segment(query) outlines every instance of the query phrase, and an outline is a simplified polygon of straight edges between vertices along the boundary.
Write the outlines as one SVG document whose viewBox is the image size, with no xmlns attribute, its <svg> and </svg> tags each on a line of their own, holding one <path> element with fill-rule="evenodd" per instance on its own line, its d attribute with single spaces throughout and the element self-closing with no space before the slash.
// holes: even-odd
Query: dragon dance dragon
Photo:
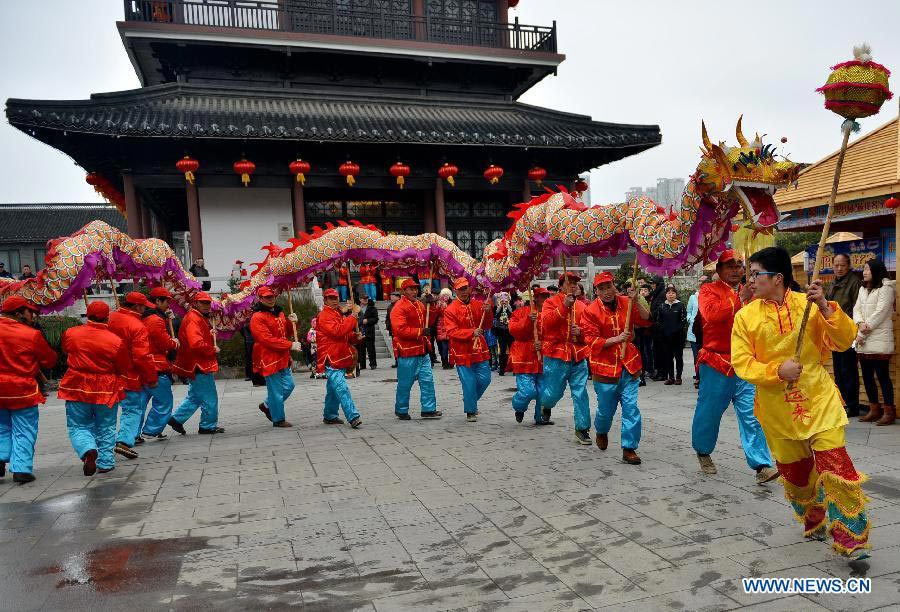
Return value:
<svg viewBox="0 0 900 612">
<path fill-rule="evenodd" d="M 743 136 L 740 118 L 736 128 L 737 147 L 713 144 L 702 124 L 702 159 L 683 191 L 680 211 L 668 214 L 650 198 L 640 195 L 625 203 L 588 207 L 564 189 L 549 192 L 517 205 L 508 215 L 514 221 L 505 236 L 488 244 L 480 261 L 435 232 L 412 236 L 388 235 L 374 227 L 355 222 L 331 224 L 290 240 L 287 248 L 269 243 L 265 259 L 258 264 L 236 294 L 225 294 L 212 305 L 212 318 L 222 336 L 235 332 L 249 318 L 257 289 L 267 285 L 277 292 L 312 281 L 316 273 L 350 262 L 376 261 L 390 274 L 422 273 L 433 267 L 442 276 L 463 277 L 490 293 L 509 288 L 526 289 L 530 281 L 545 272 L 555 257 L 581 255 L 610 256 L 631 246 L 636 249 L 639 266 L 648 271 L 669 274 L 712 260 L 723 250 L 734 229 L 732 218 L 740 213 L 753 233 L 770 234 L 784 215 L 780 215 L 772 197 L 777 189 L 795 183 L 800 167 L 786 158 L 776 159 L 774 147 L 757 135 L 751 143 Z M 18 281 L 0 280 L 0 298 L 18 294 L 38 305 L 42 312 L 55 312 L 72 305 L 95 280 L 142 279 L 149 284 L 162 283 L 174 295 L 176 309 L 186 309 L 201 283 L 186 271 L 168 244 L 158 238 L 134 239 L 101 221 L 93 221 L 73 235 L 49 241 L 45 268 L 33 279 Z"/>
</svg>

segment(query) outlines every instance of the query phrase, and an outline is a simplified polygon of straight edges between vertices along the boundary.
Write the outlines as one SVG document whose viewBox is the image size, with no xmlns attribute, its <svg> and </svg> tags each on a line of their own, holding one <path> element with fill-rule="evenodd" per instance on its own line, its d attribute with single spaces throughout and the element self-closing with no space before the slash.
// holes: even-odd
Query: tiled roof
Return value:
<svg viewBox="0 0 900 612">
<path fill-rule="evenodd" d="M 92 221 L 101 220 L 112 226 L 124 231 L 126 227 L 125 218 L 113 207 L 100 204 L 51 204 L 40 203 L 36 204 L 0 204 L 0 243 L 16 243 L 45 242 L 50 239 L 70 235 Z"/>
<path fill-rule="evenodd" d="M 73 101 L 7 100 L 7 120 L 20 129 L 35 127 L 109 135 L 310 140 L 332 142 L 380 142 L 586 149 L 628 148 L 633 153 L 661 143 L 658 125 L 627 125 L 592 121 L 590 117 L 559 112 L 520 103 L 477 100 L 414 98 L 381 94 L 360 96 L 254 89 L 240 90 L 228 87 L 166 84 L 117 93 L 93 95 L 89 100 Z"/>
</svg>

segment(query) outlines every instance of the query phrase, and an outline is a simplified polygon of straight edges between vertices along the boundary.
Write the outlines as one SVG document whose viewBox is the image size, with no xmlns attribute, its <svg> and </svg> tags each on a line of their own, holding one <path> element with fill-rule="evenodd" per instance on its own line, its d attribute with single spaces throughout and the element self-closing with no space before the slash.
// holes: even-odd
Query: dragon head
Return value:
<svg viewBox="0 0 900 612">
<path fill-rule="evenodd" d="M 764 144 L 758 133 L 751 143 L 742 134 L 742 117 L 737 121 L 736 136 L 739 146 L 730 147 L 721 142 L 717 145 L 710 142 L 705 125 L 702 123 L 703 155 L 695 176 L 699 190 L 703 195 L 737 204 L 743 211 L 749 227 L 757 232 L 770 234 L 779 222 L 789 215 L 779 212 L 773 198 L 775 191 L 796 181 L 800 169 L 798 165 L 783 157 L 776 161 L 774 145 Z"/>
</svg>

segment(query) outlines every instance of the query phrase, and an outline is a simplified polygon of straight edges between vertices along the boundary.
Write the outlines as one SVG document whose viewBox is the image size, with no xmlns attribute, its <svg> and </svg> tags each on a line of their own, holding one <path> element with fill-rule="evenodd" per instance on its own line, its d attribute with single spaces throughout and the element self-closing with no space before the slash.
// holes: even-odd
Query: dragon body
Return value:
<svg viewBox="0 0 900 612">
<path fill-rule="evenodd" d="M 267 245 L 268 256 L 258 264 L 237 293 L 224 295 L 211 306 L 217 328 L 226 334 L 240 328 L 250 315 L 257 289 L 265 285 L 278 291 L 311 281 L 316 273 L 350 261 L 377 261 L 383 269 L 397 274 L 428 271 L 431 265 L 443 276 L 464 277 L 488 291 L 524 287 L 547 269 L 556 256 L 587 254 L 606 256 L 634 246 L 642 269 L 669 274 L 707 261 L 722 252 L 733 230 L 732 219 L 743 209 L 745 219 L 755 232 L 770 233 L 781 217 L 772 198 L 775 190 L 796 180 L 799 166 L 785 159 L 776 161 L 771 145 L 763 145 L 758 135 L 752 143 L 744 138 L 739 120 L 736 132 L 739 147 L 711 144 L 704 125 L 701 163 L 685 187 L 679 212 L 668 214 L 650 198 L 640 196 L 621 204 L 587 207 L 567 191 L 549 192 L 517 206 L 508 216 L 514 221 L 505 236 L 489 244 L 480 260 L 473 258 L 445 238 L 433 232 L 414 236 L 390 235 L 358 222 L 331 224 L 290 240 L 290 246 Z M 97 280 L 143 279 L 148 283 L 162 283 L 174 294 L 177 305 L 184 309 L 201 286 L 164 241 L 157 239 L 134 239 L 102 222 L 94 221 L 73 235 L 50 241 L 45 267 L 34 280 L 19 281 L 0 280 L 0 297 L 18 294 L 38 305 L 45 312 L 59 311 L 81 298 L 84 290 Z"/>
</svg>

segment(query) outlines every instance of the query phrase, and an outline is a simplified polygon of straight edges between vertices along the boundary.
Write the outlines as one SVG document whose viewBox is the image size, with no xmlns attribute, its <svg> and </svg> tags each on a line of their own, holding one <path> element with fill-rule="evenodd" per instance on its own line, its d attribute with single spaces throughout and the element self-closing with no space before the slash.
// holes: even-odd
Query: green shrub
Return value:
<svg viewBox="0 0 900 612">
<path fill-rule="evenodd" d="M 60 379 L 66 368 L 66 357 L 62 352 L 61 344 L 63 334 L 65 330 L 83 323 L 79 318 L 53 315 L 39 317 L 38 322 L 41 330 L 50 347 L 59 354 L 57 364 L 49 371 L 49 377 L 53 379 Z"/>
</svg>

